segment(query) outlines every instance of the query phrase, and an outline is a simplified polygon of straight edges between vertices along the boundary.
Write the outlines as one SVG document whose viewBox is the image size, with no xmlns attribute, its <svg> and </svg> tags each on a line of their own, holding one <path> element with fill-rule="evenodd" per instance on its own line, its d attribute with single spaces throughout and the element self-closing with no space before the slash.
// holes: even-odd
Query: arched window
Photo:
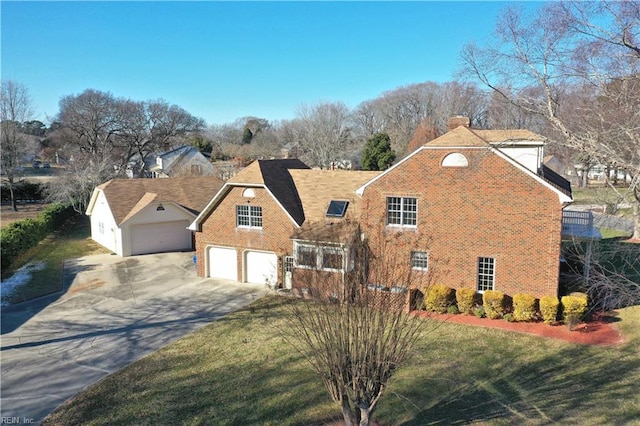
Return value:
<svg viewBox="0 0 640 426">
<path fill-rule="evenodd" d="M 442 167 L 468 167 L 468 160 L 463 154 L 459 153 L 451 153 L 444 158 L 442 162 Z"/>
<path fill-rule="evenodd" d="M 255 192 L 252 188 L 248 188 L 243 191 L 242 196 L 246 198 L 251 198 L 255 197 Z"/>
</svg>

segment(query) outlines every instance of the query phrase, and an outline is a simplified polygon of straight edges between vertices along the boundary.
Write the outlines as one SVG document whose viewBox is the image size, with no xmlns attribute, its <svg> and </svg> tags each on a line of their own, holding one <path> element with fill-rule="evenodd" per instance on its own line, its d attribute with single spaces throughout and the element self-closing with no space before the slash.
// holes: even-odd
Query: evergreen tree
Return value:
<svg viewBox="0 0 640 426">
<path fill-rule="evenodd" d="M 389 168 L 396 158 L 396 154 L 391 148 L 391 141 L 389 136 L 385 133 L 376 133 L 368 140 L 362 154 L 362 166 L 364 170 L 379 171 Z"/>
</svg>

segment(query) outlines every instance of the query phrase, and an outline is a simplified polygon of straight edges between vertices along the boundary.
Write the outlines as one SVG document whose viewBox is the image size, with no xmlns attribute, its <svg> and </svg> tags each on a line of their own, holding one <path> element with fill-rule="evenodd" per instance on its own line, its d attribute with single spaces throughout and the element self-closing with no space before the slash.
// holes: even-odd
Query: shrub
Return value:
<svg viewBox="0 0 640 426">
<path fill-rule="evenodd" d="M 447 312 L 449 314 L 459 314 L 459 310 L 456 305 L 450 305 L 449 307 L 448 305 Z"/>
<path fill-rule="evenodd" d="M 561 300 L 563 312 L 563 322 L 572 330 L 581 320 L 587 309 L 588 300 L 586 294 L 574 294 L 576 295 L 563 296 Z"/>
<path fill-rule="evenodd" d="M 515 321 L 514 314 L 510 313 L 506 313 L 503 315 L 503 319 L 508 322 L 513 322 Z"/>
<path fill-rule="evenodd" d="M 491 319 L 497 319 L 501 317 L 503 313 L 503 307 L 504 295 L 502 292 L 494 290 L 488 290 L 483 293 L 483 304 L 486 316 Z"/>
<path fill-rule="evenodd" d="M 530 321 L 535 318 L 536 310 L 536 298 L 528 294 L 515 294 L 513 297 L 513 319 L 516 321 Z"/>
<path fill-rule="evenodd" d="M 475 293 L 476 295 L 475 289 L 471 288 L 462 288 L 457 290 L 455 295 L 458 309 L 461 313 L 469 314 L 473 312 Z"/>
<path fill-rule="evenodd" d="M 476 317 L 480 318 L 484 318 L 485 316 L 485 311 L 483 306 L 476 306 L 473 311 L 473 313 Z"/>
<path fill-rule="evenodd" d="M 555 296 L 543 296 L 539 301 L 540 312 L 544 322 L 548 324 L 552 324 L 556 322 L 559 304 L 558 298 Z"/>
<path fill-rule="evenodd" d="M 0 241 L 3 243 L 0 249 L 1 255 L 1 268 L 8 267 L 15 258 L 36 245 L 51 232 L 68 220 L 73 213 L 73 209 L 69 206 L 65 206 L 57 204 L 52 204 L 45 209 L 35 218 L 28 218 L 11 223 L 0 230 Z"/>
<path fill-rule="evenodd" d="M 437 313 L 443 313 L 447 312 L 447 308 L 452 304 L 453 294 L 453 289 L 441 284 L 437 284 L 425 290 L 426 297 L 425 298 L 425 305 L 426 309 Z"/>
</svg>

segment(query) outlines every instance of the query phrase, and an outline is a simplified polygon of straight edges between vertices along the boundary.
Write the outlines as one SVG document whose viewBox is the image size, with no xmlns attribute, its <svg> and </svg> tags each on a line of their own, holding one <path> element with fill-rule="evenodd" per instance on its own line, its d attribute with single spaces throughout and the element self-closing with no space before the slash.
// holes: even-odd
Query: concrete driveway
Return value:
<svg viewBox="0 0 640 426">
<path fill-rule="evenodd" d="M 66 291 L 54 297 L 2 309 L 1 368 L 1 418 L 16 417 L 21 423 L 38 422 L 59 405 L 89 385 L 179 338 L 265 295 L 268 291 L 264 286 L 222 280 L 204 279 L 196 276 L 191 253 L 169 253 L 122 258 L 112 255 L 90 256 L 65 262 Z"/>
</svg>

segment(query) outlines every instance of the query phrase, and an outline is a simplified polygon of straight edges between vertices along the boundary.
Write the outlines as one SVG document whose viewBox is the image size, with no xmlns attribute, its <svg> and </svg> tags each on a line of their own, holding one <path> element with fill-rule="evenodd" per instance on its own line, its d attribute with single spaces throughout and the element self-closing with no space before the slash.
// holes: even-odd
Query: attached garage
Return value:
<svg viewBox="0 0 640 426">
<path fill-rule="evenodd" d="M 276 254 L 267 252 L 247 251 L 245 254 L 245 278 L 247 282 L 252 283 L 273 285 L 277 284 L 278 259 Z"/>
<path fill-rule="evenodd" d="M 151 253 L 192 250 L 192 232 L 186 228 L 190 225 L 188 221 L 174 221 L 170 222 L 164 222 L 134 225 L 131 228 L 131 254 L 135 255 Z"/>
<path fill-rule="evenodd" d="M 208 258 L 208 276 L 214 278 L 227 279 L 236 281 L 238 280 L 237 273 L 237 251 L 233 248 L 209 247 L 207 256 Z"/>
</svg>

